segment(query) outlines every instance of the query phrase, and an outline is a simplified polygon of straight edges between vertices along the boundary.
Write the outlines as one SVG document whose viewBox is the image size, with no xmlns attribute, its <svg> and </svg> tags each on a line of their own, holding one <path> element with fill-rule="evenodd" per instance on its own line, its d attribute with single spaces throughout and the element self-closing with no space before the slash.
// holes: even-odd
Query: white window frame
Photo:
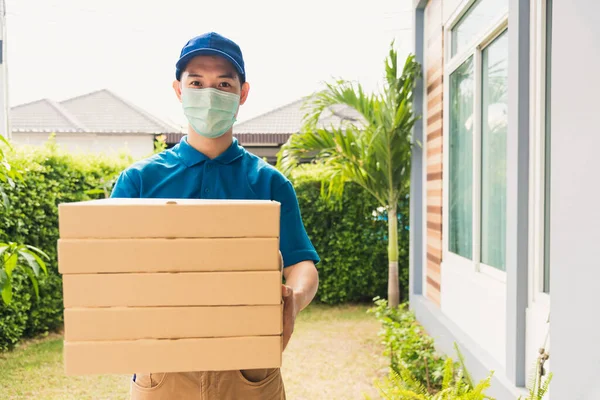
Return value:
<svg viewBox="0 0 600 400">
<path fill-rule="evenodd" d="M 543 311 L 549 311 L 550 303 L 550 295 L 544 292 L 545 234 L 546 230 L 545 212 L 546 152 L 546 60 L 547 0 L 533 0 L 531 4 L 531 26 L 530 91 L 530 162 L 529 237 L 529 305 L 538 307 Z"/>
<path fill-rule="evenodd" d="M 508 29 L 508 9 L 505 14 L 501 15 L 483 31 L 472 38 L 471 42 L 455 55 L 451 55 L 452 30 L 473 4 L 477 0 L 464 0 L 457 10 L 449 19 L 444 28 L 445 57 L 444 70 L 444 110 L 450 110 L 450 91 L 449 87 L 450 75 L 472 55 L 474 64 L 474 76 L 475 80 L 473 121 L 474 125 L 473 134 L 473 223 L 472 231 L 473 241 L 472 260 L 451 252 L 448 245 L 449 231 L 449 151 L 444 151 L 443 186 L 443 253 L 444 265 L 459 269 L 466 273 L 475 273 L 484 280 L 491 279 L 506 283 L 506 272 L 485 264 L 481 262 L 481 109 L 482 77 L 482 51 L 498 37 Z M 443 128 L 444 132 L 444 149 L 449 149 L 450 136 L 449 131 L 450 112 L 444 112 Z"/>
</svg>

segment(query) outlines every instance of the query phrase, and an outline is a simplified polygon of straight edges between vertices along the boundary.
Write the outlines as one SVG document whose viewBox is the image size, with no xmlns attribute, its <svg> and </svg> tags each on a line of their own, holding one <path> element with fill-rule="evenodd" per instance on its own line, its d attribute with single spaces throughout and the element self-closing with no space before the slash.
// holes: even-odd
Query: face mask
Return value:
<svg viewBox="0 0 600 400">
<path fill-rule="evenodd" d="M 199 89 L 187 88 L 182 88 L 182 103 L 185 115 L 195 132 L 202 136 L 209 138 L 217 138 L 221 136 L 230 129 L 236 120 L 235 115 L 238 109 L 240 100 L 240 96 L 236 94 L 226 92 L 212 88 Z"/>
</svg>

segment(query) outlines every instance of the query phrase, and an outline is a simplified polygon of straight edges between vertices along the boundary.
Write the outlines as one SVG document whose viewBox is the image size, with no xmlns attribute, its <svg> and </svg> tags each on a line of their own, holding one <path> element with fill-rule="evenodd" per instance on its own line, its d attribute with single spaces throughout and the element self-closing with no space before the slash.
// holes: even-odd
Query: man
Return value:
<svg viewBox="0 0 600 400">
<path fill-rule="evenodd" d="M 283 259 L 286 284 L 282 289 L 284 304 L 284 349 L 290 339 L 297 314 L 311 302 L 318 288 L 318 274 L 315 266 L 319 258 L 305 231 L 301 217 L 295 192 L 290 182 L 274 168 L 245 150 L 232 135 L 232 130 L 239 108 L 247 99 L 250 87 L 246 79 L 243 57 L 239 45 L 216 33 L 212 32 L 191 39 L 183 48 L 176 64 L 176 79 L 173 83 L 173 88 L 182 105 L 188 121 L 188 135 L 175 147 L 133 165 L 120 175 L 112 194 L 113 198 L 187 198 L 210 199 L 253 199 L 274 200 L 281 203 L 280 249 Z M 130 397 L 137 400 L 238 399 L 286 399 L 280 369 L 214 372 L 134 374 Z"/>
</svg>

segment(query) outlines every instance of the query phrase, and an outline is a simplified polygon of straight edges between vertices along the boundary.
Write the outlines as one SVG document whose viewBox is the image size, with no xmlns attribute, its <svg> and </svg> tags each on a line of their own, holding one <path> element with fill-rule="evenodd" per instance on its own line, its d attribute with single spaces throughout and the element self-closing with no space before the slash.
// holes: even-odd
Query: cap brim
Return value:
<svg viewBox="0 0 600 400">
<path fill-rule="evenodd" d="M 222 57 L 230 61 L 240 75 L 245 76 L 245 74 L 242 68 L 231 56 L 226 53 L 219 50 L 214 49 L 210 48 L 200 48 L 192 51 L 179 59 L 176 64 L 176 69 L 182 73 L 186 66 L 189 61 L 193 58 L 197 56 L 204 55 L 213 55 Z"/>
</svg>

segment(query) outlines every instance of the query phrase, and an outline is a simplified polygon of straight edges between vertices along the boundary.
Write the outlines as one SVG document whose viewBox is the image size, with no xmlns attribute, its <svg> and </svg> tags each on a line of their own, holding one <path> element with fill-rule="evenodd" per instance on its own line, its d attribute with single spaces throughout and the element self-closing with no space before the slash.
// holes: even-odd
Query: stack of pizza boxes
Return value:
<svg viewBox="0 0 600 400">
<path fill-rule="evenodd" d="M 58 244 L 59 271 L 63 276 L 65 331 L 64 357 L 66 373 L 72 375 L 87 374 L 210 371 L 280 367 L 282 359 L 282 344 L 281 259 L 279 248 L 280 204 L 272 201 L 176 200 L 158 199 L 107 199 L 59 205 L 60 240 Z"/>
</svg>

